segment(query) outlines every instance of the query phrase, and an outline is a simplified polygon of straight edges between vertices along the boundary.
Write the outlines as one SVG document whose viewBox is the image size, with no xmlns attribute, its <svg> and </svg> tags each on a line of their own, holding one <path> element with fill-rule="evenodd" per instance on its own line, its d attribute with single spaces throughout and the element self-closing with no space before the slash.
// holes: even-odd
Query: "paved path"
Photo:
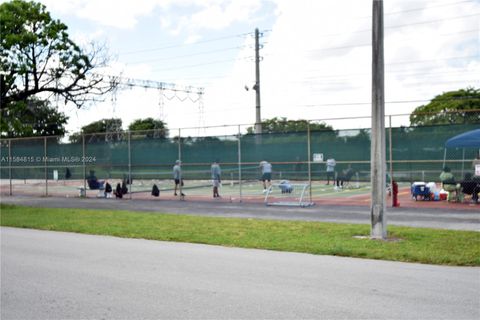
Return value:
<svg viewBox="0 0 480 320">
<path fill-rule="evenodd" d="M 1 227 L 1 319 L 156 319 L 349 319 L 480 319 L 480 268 L 438 266 L 269 251 L 108 237 Z"/>
<path fill-rule="evenodd" d="M 79 198 L 51 197 L 5 196 L 0 200 L 4 203 L 20 204 L 31 206 L 59 208 L 82 208 L 148 211 L 166 213 L 203 215 L 210 216 L 268 219 L 287 220 L 320 221 L 346 223 L 370 224 L 370 208 L 363 206 L 321 205 L 306 208 L 290 207 L 267 207 L 263 204 L 247 203 L 234 203 L 197 201 L 159 200 L 123 200 L 96 198 L 89 198 L 85 199 Z M 387 213 L 387 224 L 394 225 L 447 229 L 480 231 L 480 211 L 424 208 L 388 208 Z"/>
</svg>

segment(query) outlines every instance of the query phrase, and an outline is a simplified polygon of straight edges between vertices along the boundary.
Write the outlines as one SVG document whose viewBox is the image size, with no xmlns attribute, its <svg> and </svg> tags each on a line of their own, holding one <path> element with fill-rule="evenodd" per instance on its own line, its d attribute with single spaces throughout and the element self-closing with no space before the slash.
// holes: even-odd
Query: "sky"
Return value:
<svg viewBox="0 0 480 320">
<path fill-rule="evenodd" d="M 92 41 L 105 44 L 111 57 L 110 67 L 102 72 L 125 77 L 194 87 L 191 94 L 142 88 L 120 89 L 105 98 L 104 102 L 79 110 L 72 106 L 56 105 L 70 117 L 67 129 L 72 132 L 91 122 L 104 118 L 121 117 L 125 129 L 135 119 L 151 117 L 163 120 L 172 131 L 182 128 L 182 135 L 230 134 L 238 130 L 237 125 L 251 126 L 255 121 L 255 94 L 254 29 L 260 29 L 261 118 L 285 117 L 289 119 L 323 120 L 337 129 L 368 127 L 370 119 L 324 120 L 339 118 L 363 117 L 371 115 L 371 50 L 372 0 L 366 0 L 155 0 L 41 0 L 53 17 L 65 23 L 73 40 L 82 45 Z M 384 5 L 385 45 L 385 111 L 386 115 L 407 114 L 444 92 L 470 87 L 480 88 L 480 0 L 409 1 L 401 0 L 385 0 Z M 392 116 L 392 126 L 408 125 L 408 116 Z M 198 129 L 199 126 L 223 126 L 215 129 Z M 200 101 L 195 88 L 204 88 Z"/>
</svg>

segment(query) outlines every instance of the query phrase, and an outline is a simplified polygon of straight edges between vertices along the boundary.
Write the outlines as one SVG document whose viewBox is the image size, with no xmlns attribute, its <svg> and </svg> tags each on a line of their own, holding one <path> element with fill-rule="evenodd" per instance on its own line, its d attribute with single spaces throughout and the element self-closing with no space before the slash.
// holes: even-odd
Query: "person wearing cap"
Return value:
<svg viewBox="0 0 480 320">
<path fill-rule="evenodd" d="M 267 180 L 269 188 L 271 186 L 271 182 L 272 166 L 269 162 L 265 161 L 261 161 L 260 164 L 261 171 L 262 175 L 261 179 L 263 183 L 263 188 L 264 188 L 263 192 L 266 192 L 267 190 Z"/>
<path fill-rule="evenodd" d="M 212 163 L 211 168 L 211 173 L 213 188 L 213 197 L 215 198 L 219 198 L 220 196 L 218 192 L 218 188 L 220 187 L 221 179 L 221 170 L 217 160 L 216 160 Z"/>
<path fill-rule="evenodd" d="M 177 159 L 173 168 L 173 176 L 175 183 L 174 192 L 174 196 L 177 196 L 177 188 L 180 189 L 182 183 L 183 186 L 183 181 L 181 171 L 181 161 Z M 184 196 L 183 192 L 182 194 L 181 192 L 181 196 Z"/>
</svg>

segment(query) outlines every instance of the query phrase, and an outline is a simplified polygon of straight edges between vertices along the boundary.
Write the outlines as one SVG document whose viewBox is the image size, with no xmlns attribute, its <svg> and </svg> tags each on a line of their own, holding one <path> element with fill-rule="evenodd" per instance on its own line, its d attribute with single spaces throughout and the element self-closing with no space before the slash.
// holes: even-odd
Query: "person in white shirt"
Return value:
<svg viewBox="0 0 480 320">
<path fill-rule="evenodd" d="M 332 183 L 335 185 L 335 170 L 336 162 L 334 158 L 329 157 L 326 162 L 326 171 L 327 181 L 326 185 L 329 185 L 330 178 L 332 179 Z"/>
</svg>

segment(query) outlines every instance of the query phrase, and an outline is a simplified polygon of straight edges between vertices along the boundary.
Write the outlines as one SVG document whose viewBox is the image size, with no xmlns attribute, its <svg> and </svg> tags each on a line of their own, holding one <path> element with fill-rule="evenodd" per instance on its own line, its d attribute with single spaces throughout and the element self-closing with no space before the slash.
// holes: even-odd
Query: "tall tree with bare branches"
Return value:
<svg viewBox="0 0 480 320">
<path fill-rule="evenodd" d="M 7 121 L 14 113 L 11 109 L 23 105 L 28 105 L 29 101 L 48 100 L 54 96 L 66 103 L 70 103 L 80 108 L 90 101 L 102 100 L 102 96 L 112 90 L 116 85 L 114 80 L 108 79 L 96 71 L 107 65 L 108 59 L 105 47 L 94 44 L 85 49 L 73 42 L 69 37 L 66 25 L 60 21 L 53 19 L 44 5 L 31 1 L 13 0 L 0 5 L 0 108 L 2 112 L 2 121 Z"/>
</svg>

